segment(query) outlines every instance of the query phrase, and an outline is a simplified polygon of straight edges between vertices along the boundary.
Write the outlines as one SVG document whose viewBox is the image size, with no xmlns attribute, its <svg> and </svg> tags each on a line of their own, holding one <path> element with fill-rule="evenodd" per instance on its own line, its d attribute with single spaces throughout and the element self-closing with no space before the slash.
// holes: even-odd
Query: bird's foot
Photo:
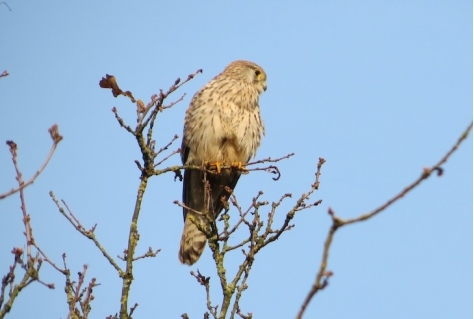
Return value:
<svg viewBox="0 0 474 319">
<path fill-rule="evenodd" d="M 242 162 L 238 161 L 240 162 L 232 162 L 231 164 L 231 168 L 232 168 L 236 170 L 240 171 L 244 173 L 248 173 L 248 171 L 245 166 L 246 165 L 242 165 Z"/>
<path fill-rule="evenodd" d="M 223 163 L 218 161 L 214 162 L 207 162 L 206 165 L 210 168 L 212 168 L 214 166 L 216 171 L 218 174 L 221 173 L 221 165 L 225 163 Z"/>
</svg>

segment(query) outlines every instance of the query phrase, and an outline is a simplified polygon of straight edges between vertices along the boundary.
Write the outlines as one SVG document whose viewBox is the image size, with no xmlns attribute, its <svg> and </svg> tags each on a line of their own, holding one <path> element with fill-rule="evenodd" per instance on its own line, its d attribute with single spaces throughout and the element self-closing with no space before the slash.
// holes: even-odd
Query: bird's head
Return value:
<svg viewBox="0 0 474 319">
<path fill-rule="evenodd" d="M 260 94 L 267 90 L 267 76 L 264 70 L 258 65 L 249 61 L 239 60 L 231 63 L 227 66 L 223 73 L 224 73 L 239 80 L 241 80 L 254 86 L 259 93 Z"/>
</svg>

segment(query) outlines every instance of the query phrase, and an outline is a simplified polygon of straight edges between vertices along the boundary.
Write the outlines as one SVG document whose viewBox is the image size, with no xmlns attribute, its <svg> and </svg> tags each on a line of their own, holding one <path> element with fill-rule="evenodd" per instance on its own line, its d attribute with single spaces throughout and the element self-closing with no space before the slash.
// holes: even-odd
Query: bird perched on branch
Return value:
<svg viewBox="0 0 474 319">
<path fill-rule="evenodd" d="M 199 224 L 202 229 L 209 229 L 209 217 L 214 220 L 222 210 L 230 195 L 226 190 L 226 186 L 233 190 L 241 174 L 241 169 L 255 154 L 264 133 L 264 126 L 260 115 L 259 102 L 259 96 L 267 88 L 265 71 L 258 65 L 252 62 L 239 60 L 231 63 L 218 75 L 209 82 L 195 94 L 186 113 L 184 132 L 181 151 L 183 165 L 214 165 L 218 172 L 214 174 L 207 174 L 204 181 L 204 172 L 200 170 L 186 169 L 184 173 L 183 192 L 183 204 L 190 209 L 183 208 L 184 220 L 184 225 L 179 252 L 179 259 L 181 263 L 192 265 L 199 259 L 205 247 L 206 241 L 206 235 L 198 229 L 195 223 Z M 220 166 L 231 166 L 236 168 L 228 168 L 220 170 Z"/>
</svg>

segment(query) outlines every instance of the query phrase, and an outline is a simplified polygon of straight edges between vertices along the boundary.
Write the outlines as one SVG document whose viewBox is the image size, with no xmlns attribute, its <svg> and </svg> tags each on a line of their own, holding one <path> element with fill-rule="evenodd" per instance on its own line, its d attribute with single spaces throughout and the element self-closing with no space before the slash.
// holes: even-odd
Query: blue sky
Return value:
<svg viewBox="0 0 474 319">
<path fill-rule="evenodd" d="M 140 174 L 133 161 L 141 157 L 132 137 L 119 127 L 110 109 L 115 105 L 126 122 L 134 124 L 135 107 L 124 98 L 114 99 L 109 91 L 99 88 L 98 82 L 106 73 L 115 75 L 121 87 L 132 91 L 135 97 L 148 101 L 151 95 L 200 68 L 205 71 L 173 96 L 187 93 L 183 102 L 161 114 L 157 124 L 157 146 L 165 145 L 175 133 L 181 136 L 184 113 L 193 94 L 234 59 L 247 59 L 262 65 L 268 76 L 268 89 L 259 101 L 267 132 L 256 158 L 277 157 L 295 151 L 294 158 L 278 164 L 283 176 L 277 183 L 264 173 L 253 173 L 242 178 L 235 192 L 244 208 L 261 189 L 265 200 L 276 201 L 284 193 L 292 192 L 294 200 L 310 188 L 319 156 L 325 158 L 320 189 L 312 198 L 324 200 L 320 207 L 299 213 L 294 220 L 296 227 L 258 255 L 240 306 L 243 312 L 252 312 L 255 318 L 294 318 L 315 277 L 330 219 L 326 213 L 329 206 L 341 217 L 353 217 L 377 207 L 421 174 L 423 168 L 439 161 L 472 119 L 472 1 L 297 1 L 225 2 L 143 1 L 139 3 L 78 1 L 24 2 L 13 0 L 7 2 L 12 11 L 0 4 L 0 72 L 8 69 L 10 76 L 0 79 L 0 140 L 13 139 L 19 146 L 19 162 L 25 177 L 31 176 L 43 161 L 51 144 L 47 129 L 57 122 L 64 138 L 47 169 L 26 192 L 28 212 L 32 215 L 35 238 L 52 259 L 58 262 L 65 251 L 73 274 L 81 270 L 84 263 L 89 265 L 88 275 L 100 281 L 92 307 L 94 319 L 118 312 L 121 280 L 93 244 L 76 232 L 58 212 L 47 193 L 51 190 L 68 204 L 85 226 L 97 225 L 96 235 L 113 256 L 123 253 Z M 430 179 L 375 219 L 343 229 L 336 234 L 328 266 L 334 273 L 328 288 L 315 297 L 305 318 L 472 318 L 472 136 L 444 166 L 444 177 Z M 217 278 L 208 248 L 195 268 L 179 265 L 177 254 L 182 228 L 182 210 L 172 202 L 181 197 L 181 184 L 170 174 L 152 179 L 145 197 L 139 225 L 141 237 L 138 250 L 144 252 L 150 247 L 163 249 L 158 258 L 138 261 L 130 300 L 140 304 L 133 317 L 146 318 L 152 315 L 177 319 L 185 311 L 193 318 L 201 318 L 205 308 L 205 293 L 188 271 L 198 269 L 212 280 L 214 303 L 220 302 Z M 25 318 L 37 313 L 50 318 L 66 318 L 67 310 L 63 288 L 63 278 L 45 265 L 42 278 L 58 287 L 52 292 L 37 283 L 22 292 L 8 318 Z M 3 277 L 11 262 L 11 247 L 24 245 L 19 197 L 13 196 L 0 202 L 0 273 Z M 0 147 L 0 193 L 16 184 L 7 146 Z M 294 201 L 288 199 L 278 211 L 280 221 Z M 234 270 L 238 255 L 230 259 L 229 272 Z M 178 155 L 167 164 L 179 164 Z"/>
</svg>

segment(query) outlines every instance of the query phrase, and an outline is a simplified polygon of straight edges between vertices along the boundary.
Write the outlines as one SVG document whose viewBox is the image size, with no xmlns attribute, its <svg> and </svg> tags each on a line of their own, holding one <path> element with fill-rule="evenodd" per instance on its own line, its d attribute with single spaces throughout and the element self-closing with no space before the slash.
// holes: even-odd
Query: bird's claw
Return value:
<svg viewBox="0 0 474 319">
<path fill-rule="evenodd" d="M 240 162 L 235 162 L 231 163 L 231 168 L 232 168 L 245 173 L 248 173 L 248 171 L 245 166 L 246 165 L 242 165 L 242 162 L 238 161 Z"/>
<path fill-rule="evenodd" d="M 206 165 L 210 168 L 215 168 L 217 174 L 220 174 L 221 172 L 222 166 L 226 166 L 226 162 L 225 161 L 221 162 L 217 161 L 215 162 L 206 162 Z M 248 171 L 244 165 L 240 161 L 238 162 L 233 162 L 230 164 L 230 168 L 235 170 L 240 171 L 244 173 L 244 174 L 249 172 Z"/>
<path fill-rule="evenodd" d="M 207 162 L 207 165 L 210 167 L 215 166 L 216 172 L 219 174 L 221 171 L 221 167 L 222 163 L 217 161 L 215 162 Z"/>
</svg>

